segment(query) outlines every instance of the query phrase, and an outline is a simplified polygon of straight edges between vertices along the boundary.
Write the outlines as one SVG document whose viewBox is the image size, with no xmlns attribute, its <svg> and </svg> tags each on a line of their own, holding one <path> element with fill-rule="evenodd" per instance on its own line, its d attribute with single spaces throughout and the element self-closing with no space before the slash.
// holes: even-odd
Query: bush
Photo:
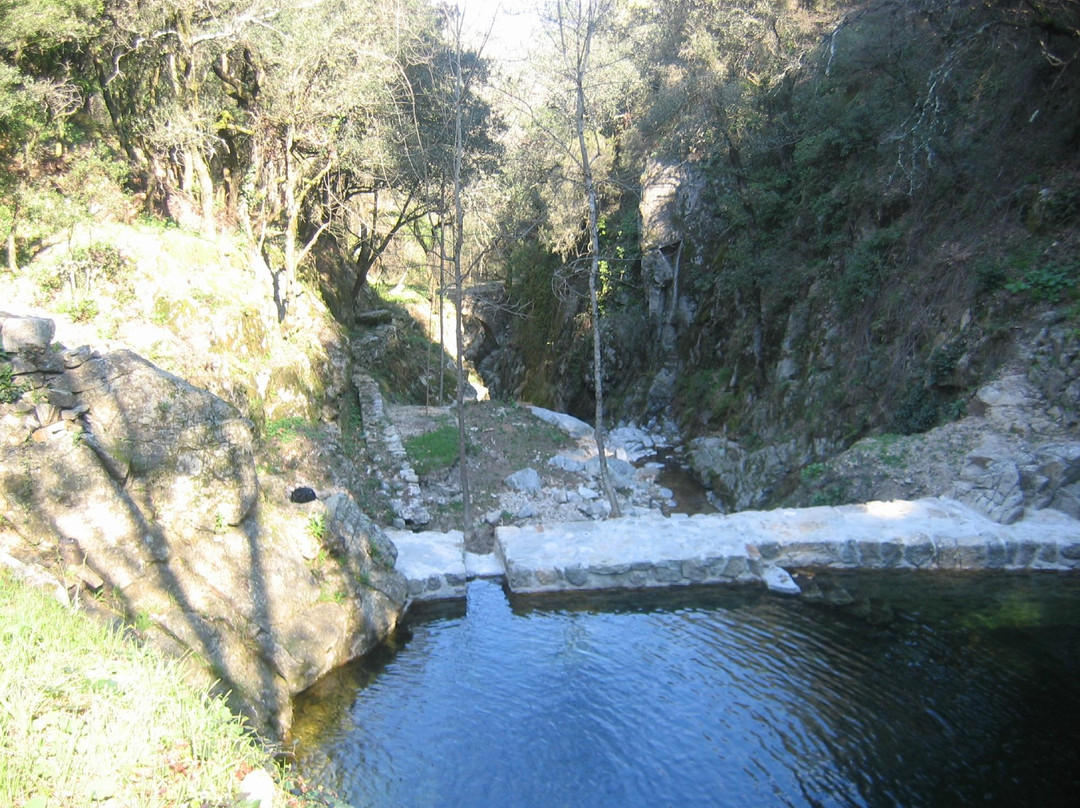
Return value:
<svg viewBox="0 0 1080 808">
<path fill-rule="evenodd" d="M 940 422 L 943 397 L 939 392 L 926 386 L 920 381 L 915 381 L 908 388 L 895 409 L 889 430 L 905 435 L 920 433 L 930 430 Z"/>
<path fill-rule="evenodd" d="M 1019 277 L 1014 278 L 1004 284 L 1005 290 L 1015 294 L 1023 294 L 1039 302 L 1058 303 L 1067 297 L 1075 294 L 1077 284 L 1080 280 L 1080 261 L 1049 261 L 1037 265 L 1027 270 Z"/>
<path fill-rule="evenodd" d="M 73 301 L 62 304 L 59 308 L 60 311 L 68 315 L 75 323 L 87 323 L 94 319 L 99 312 L 98 303 L 93 299 L 84 297 Z"/>
</svg>

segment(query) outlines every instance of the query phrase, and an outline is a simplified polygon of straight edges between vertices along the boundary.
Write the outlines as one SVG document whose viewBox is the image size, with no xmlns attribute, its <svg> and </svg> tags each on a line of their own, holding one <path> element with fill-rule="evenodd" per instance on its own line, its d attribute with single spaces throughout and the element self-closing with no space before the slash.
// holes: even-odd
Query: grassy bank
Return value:
<svg viewBox="0 0 1080 808">
<path fill-rule="evenodd" d="M 222 702 L 195 685 L 184 662 L 167 659 L 54 600 L 48 594 L 21 584 L 0 568 L 0 752 L 0 805 L 16 808 L 65 808 L 69 806 L 222 808 L 249 804 L 241 801 L 241 779 L 254 769 L 275 770 L 268 751 L 256 744 Z M 279 789 L 272 803 L 276 807 L 302 804 Z"/>
</svg>

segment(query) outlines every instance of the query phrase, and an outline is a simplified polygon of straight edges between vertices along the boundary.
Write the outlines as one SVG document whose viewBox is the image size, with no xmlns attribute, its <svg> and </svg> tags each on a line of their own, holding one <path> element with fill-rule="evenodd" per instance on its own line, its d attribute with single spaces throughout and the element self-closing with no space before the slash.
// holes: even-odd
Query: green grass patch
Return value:
<svg viewBox="0 0 1080 808">
<path fill-rule="evenodd" d="M 413 436 L 405 440 L 405 447 L 415 471 L 421 475 L 449 467 L 458 459 L 459 443 L 458 429 L 454 426 L 448 425 L 427 433 Z"/>
<path fill-rule="evenodd" d="M 257 745 L 222 700 L 191 684 L 185 662 L 169 659 L 129 641 L 119 632 L 66 607 L 42 591 L 25 586 L 0 569 L 0 722 L 0 805 L 52 807 L 56 806 L 110 804 L 148 808 L 172 806 L 234 805 L 240 776 L 252 768 L 273 767 L 269 752 Z"/>
<path fill-rule="evenodd" d="M 325 513 L 318 513 L 310 516 L 307 523 L 307 531 L 310 536 L 315 539 L 321 541 L 325 538 L 326 532 Z"/>
<path fill-rule="evenodd" d="M 265 440 L 278 441 L 288 441 L 300 435 L 313 436 L 317 429 L 317 425 L 301 417 L 291 416 L 266 421 L 263 427 L 262 435 Z"/>
</svg>

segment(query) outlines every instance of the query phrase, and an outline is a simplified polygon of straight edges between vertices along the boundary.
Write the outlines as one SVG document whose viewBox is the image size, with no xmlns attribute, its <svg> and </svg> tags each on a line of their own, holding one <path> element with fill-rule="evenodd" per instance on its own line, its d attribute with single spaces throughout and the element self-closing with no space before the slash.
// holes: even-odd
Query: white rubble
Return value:
<svg viewBox="0 0 1080 808">
<path fill-rule="evenodd" d="M 565 413 L 561 413 L 535 406 L 529 406 L 534 416 L 545 422 L 557 427 L 573 438 L 581 438 L 592 435 L 594 431 L 592 425 Z"/>
</svg>

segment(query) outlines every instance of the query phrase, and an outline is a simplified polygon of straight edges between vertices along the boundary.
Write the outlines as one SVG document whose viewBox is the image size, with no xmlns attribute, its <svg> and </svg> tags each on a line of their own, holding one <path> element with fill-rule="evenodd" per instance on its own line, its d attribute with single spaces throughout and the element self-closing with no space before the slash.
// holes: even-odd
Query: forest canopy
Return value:
<svg viewBox="0 0 1080 808">
<path fill-rule="evenodd" d="M 407 236 L 430 252 L 442 227 L 455 224 L 447 193 L 454 160 L 455 64 L 466 73 L 462 148 L 466 205 L 475 215 L 466 249 L 496 259 L 476 263 L 513 281 L 514 255 L 526 242 L 570 265 L 587 243 L 585 197 L 572 191 L 581 178 L 565 85 L 557 74 L 559 40 L 551 24 L 565 3 L 532 3 L 545 34 L 531 37 L 509 60 L 489 57 L 482 33 L 465 44 L 452 34 L 463 9 L 429 0 L 2 0 L 0 9 L 0 230 L 11 269 L 81 217 L 142 214 L 166 217 L 209 234 L 228 227 L 244 232 L 275 274 L 283 316 L 291 289 L 315 258 L 340 263 L 335 294 L 348 307 L 396 238 Z M 655 164 L 689 165 L 706 176 L 709 214 L 700 241 L 727 256 L 699 281 L 756 297 L 763 286 L 799 287 L 789 271 L 778 281 L 769 273 L 792 263 L 828 266 L 841 304 L 857 306 L 877 260 L 897 260 L 902 245 L 888 224 L 913 211 L 929 212 L 958 190 L 1051 161 L 1076 148 L 1076 132 L 1047 133 L 1076 111 L 1080 16 L 1077 0 L 735 0 L 580 0 L 596 13 L 585 135 L 597 186 L 603 243 L 601 303 L 614 302 L 638 255 L 637 206 L 643 177 Z M 1001 167 L 1000 150 L 1016 127 L 1030 118 L 1032 136 L 1019 140 L 1020 157 Z M 794 238 L 797 256 L 778 254 L 779 243 Z"/>
</svg>

